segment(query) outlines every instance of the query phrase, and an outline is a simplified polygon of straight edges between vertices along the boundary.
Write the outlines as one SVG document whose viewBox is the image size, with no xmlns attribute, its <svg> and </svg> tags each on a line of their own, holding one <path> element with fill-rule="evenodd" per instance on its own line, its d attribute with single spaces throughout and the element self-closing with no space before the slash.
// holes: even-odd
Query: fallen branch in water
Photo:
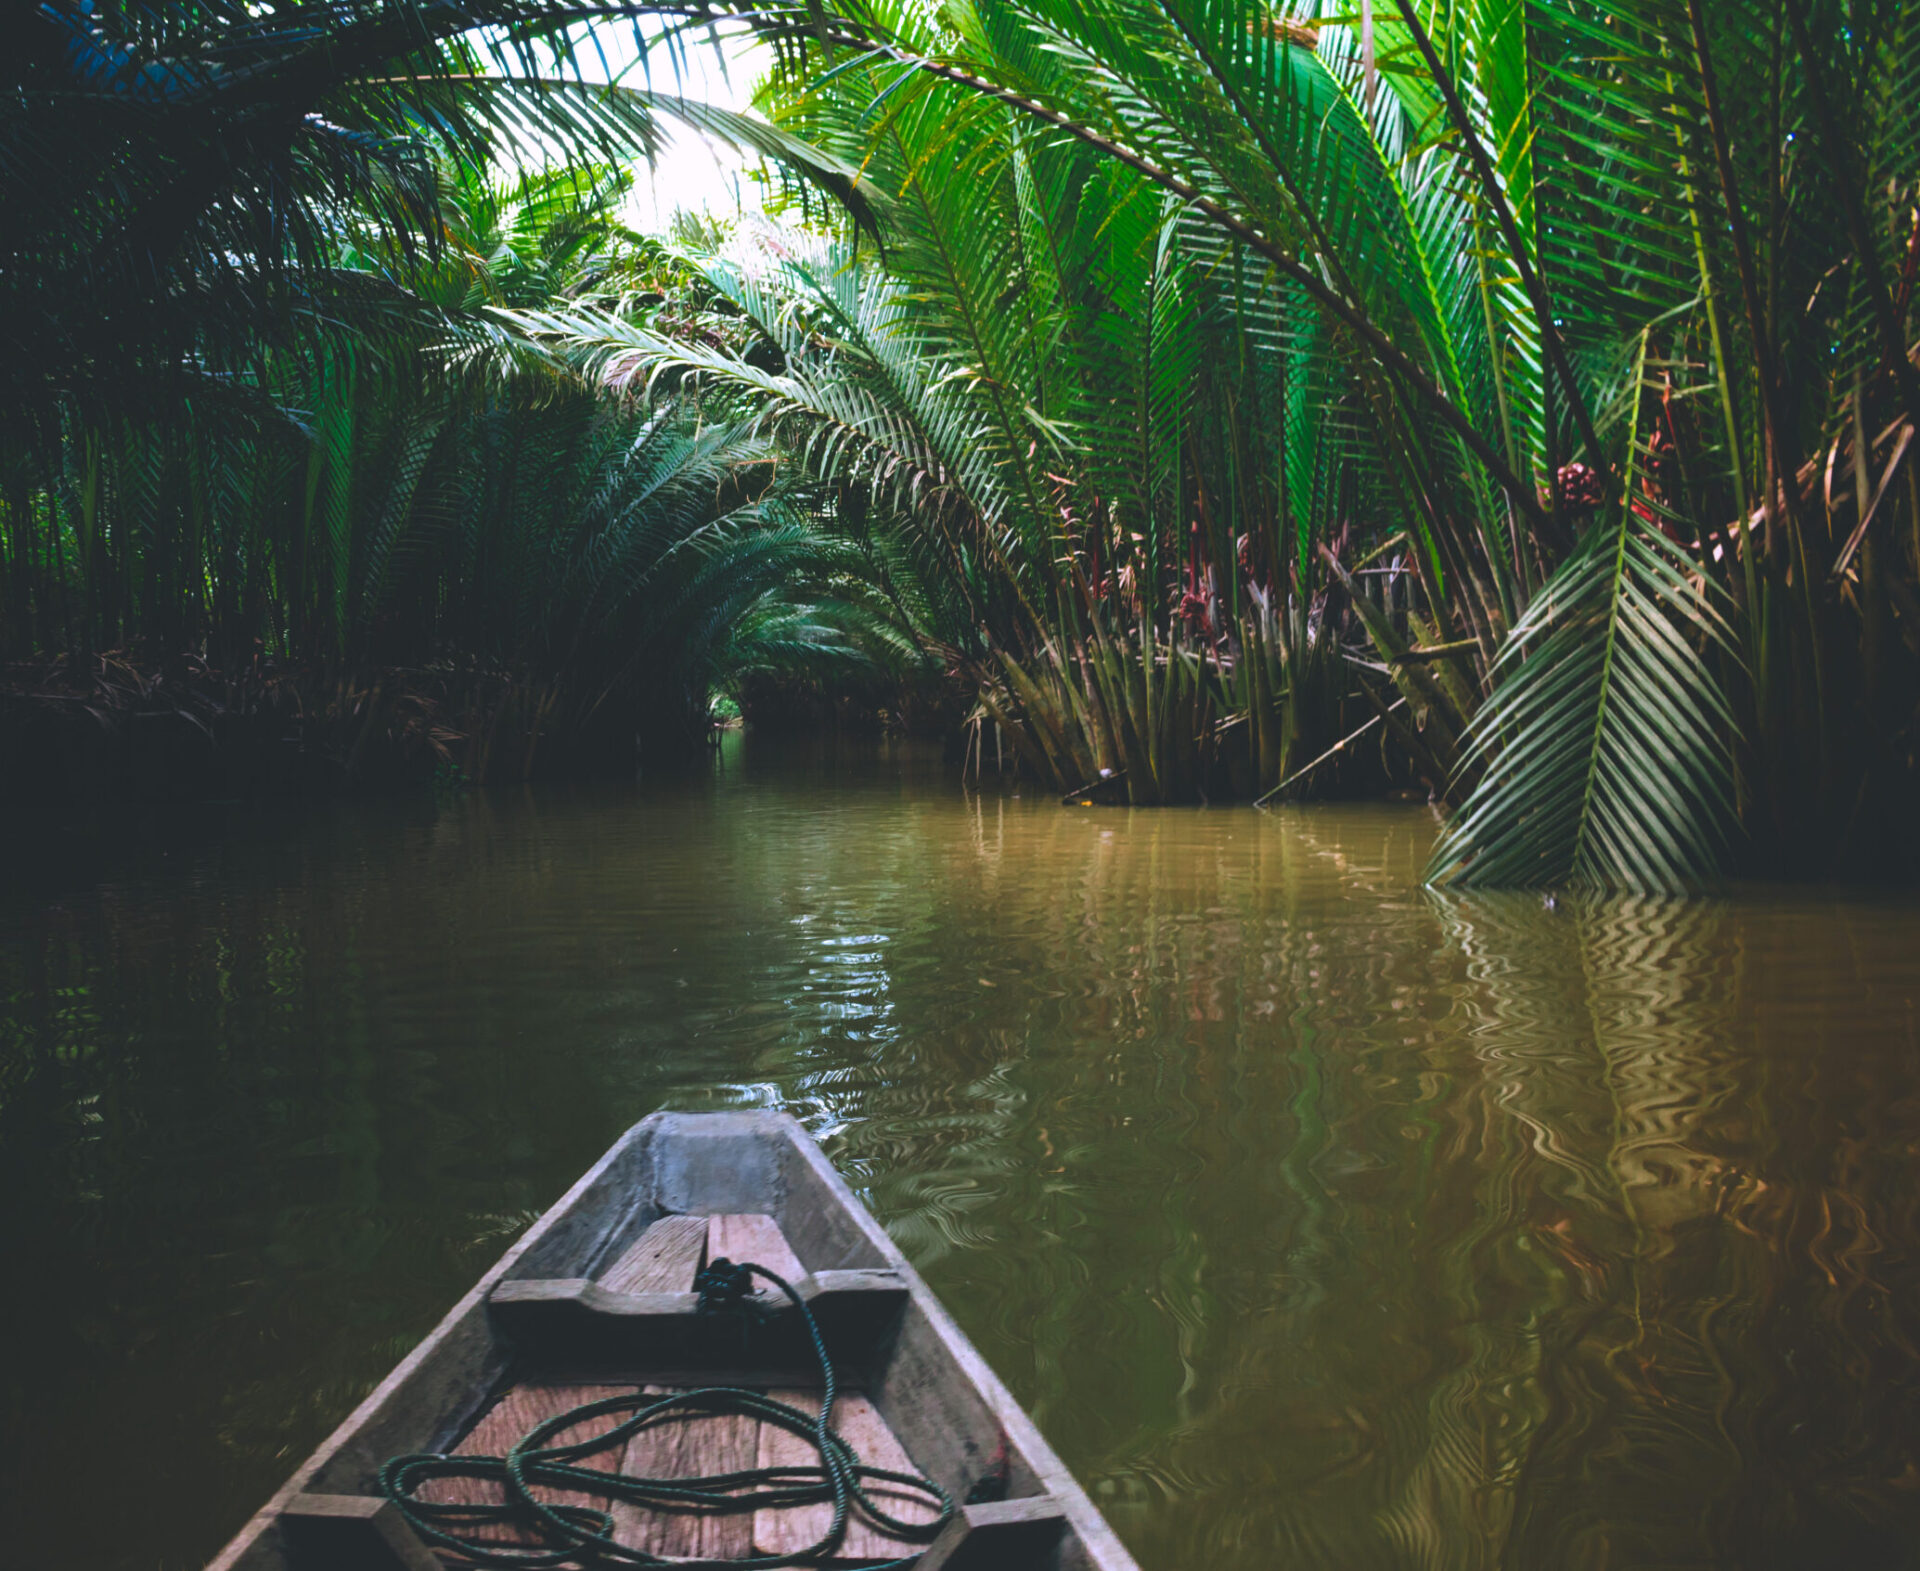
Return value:
<svg viewBox="0 0 1920 1571">
<path fill-rule="evenodd" d="M 1386 715 L 1406 704 L 1406 699 L 1402 696 L 1322 754 L 1289 776 L 1254 802 L 1255 807 L 1263 806 L 1274 797 L 1315 769 L 1344 750 L 1373 727 L 1381 723 Z"/>
<path fill-rule="evenodd" d="M 1101 788 L 1124 780 L 1127 771 L 1123 768 L 1103 775 L 1085 785 L 1064 793 L 1061 798 L 1062 805 L 1073 805 L 1084 802 L 1092 793 Z"/>
</svg>

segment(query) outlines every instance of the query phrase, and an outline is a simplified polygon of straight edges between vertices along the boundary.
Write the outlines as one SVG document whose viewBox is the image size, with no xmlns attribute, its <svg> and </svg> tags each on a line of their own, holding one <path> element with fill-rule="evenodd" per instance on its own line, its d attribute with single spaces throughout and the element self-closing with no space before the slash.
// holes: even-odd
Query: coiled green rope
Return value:
<svg viewBox="0 0 1920 1571">
<path fill-rule="evenodd" d="M 798 1310 L 807 1328 L 822 1375 L 823 1398 L 817 1415 L 745 1389 L 713 1387 L 652 1398 L 638 1391 L 581 1405 L 539 1423 L 502 1457 L 413 1455 L 391 1458 L 381 1470 L 380 1486 L 427 1544 L 459 1553 L 473 1564 L 534 1570 L 570 1565 L 684 1566 L 687 1562 L 614 1543 L 611 1512 L 586 1506 L 551 1505 L 535 1497 L 534 1487 L 572 1490 L 653 1509 L 716 1515 L 834 1503 L 832 1526 L 818 1542 L 794 1553 L 698 1562 L 748 1571 L 820 1563 L 837 1551 L 855 1509 L 897 1540 L 930 1542 L 956 1512 L 952 1498 L 927 1477 L 870 1466 L 831 1427 L 837 1384 L 812 1311 L 788 1282 L 756 1263 L 712 1262 L 696 1281 L 703 1311 L 753 1312 L 749 1300 L 754 1274 L 778 1287 Z M 580 1459 L 609 1450 L 651 1424 L 733 1413 L 774 1424 L 815 1443 L 819 1465 L 759 1468 L 706 1477 L 664 1478 L 605 1472 L 576 1465 Z M 416 1493 L 428 1480 L 472 1476 L 500 1481 L 508 1500 L 495 1506 L 422 1501 Z M 941 1513 L 929 1523 L 907 1523 L 882 1510 L 861 1485 L 876 1480 L 922 1496 Z M 477 1542 L 456 1531 L 505 1522 L 533 1528 L 544 1544 L 512 1546 Z M 632 1415 L 604 1432 L 568 1445 L 548 1446 L 552 1437 L 583 1422 L 624 1412 Z M 868 1571 L 904 1571 L 920 1557 L 917 1551 Z"/>
</svg>

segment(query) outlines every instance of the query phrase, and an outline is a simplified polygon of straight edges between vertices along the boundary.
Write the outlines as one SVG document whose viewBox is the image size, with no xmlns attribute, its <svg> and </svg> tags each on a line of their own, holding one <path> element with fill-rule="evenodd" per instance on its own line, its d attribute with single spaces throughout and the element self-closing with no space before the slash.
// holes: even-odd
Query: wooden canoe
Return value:
<svg viewBox="0 0 1920 1571">
<path fill-rule="evenodd" d="M 655 1114 L 638 1124 L 492 1268 L 209 1565 L 208 1571 L 441 1571 L 461 1558 L 427 1545 L 378 1482 L 386 1460 L 402 1454 L 501 1455 L 532 1426 L 588 1400 L 721 1386 L 749 1388 L 817 1413 L 821 1374 L 799 1311 L 763 1286 L 767 1309 L 748 1326 L 737 1316 L 702 1313 L 693 1278 L 708 1259 L 753 1260 L 789 1279 L 814 1315 L 840 1387 L 833 1425 L 870 1463 L 928 1476 L 957 1504 L 933 1541 L 898 1542 L 857 1513 L 824 1565 L 853 1569 L 919 1554 L 915 1571 L 1138 1571 L 1134 1561 L 1010 1394 L 801 1127 L 786 1114 Z M 833 1513 L 830 1504 L 717 1515 L 614 1506 L 616 1544 L 696 1564 L 793 1553 L 821 1539 Z M 700 1475 L 802 1463 L 788 1431 L 734 1413 L 637 1433 L 600 1466 L 626 1473 Z M 479 1502 L 493 1482 L 436 1478 L 441 1500 Z M 529 1530 L 501 1524 L 480 1531 L 501 1546 L 536 1543 Z"/>
</svg>

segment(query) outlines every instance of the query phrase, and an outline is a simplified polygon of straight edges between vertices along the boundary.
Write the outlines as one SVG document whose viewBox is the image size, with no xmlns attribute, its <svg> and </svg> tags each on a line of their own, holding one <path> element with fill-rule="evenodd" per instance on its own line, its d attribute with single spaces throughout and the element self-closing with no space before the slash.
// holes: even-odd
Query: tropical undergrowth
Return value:
<svg viewBox="0 0 1920 1571">
<path fill-rule="evenodd" d="M 557 310 L 530 327 L 614 384 L 719 387 L 859 508 L 924 639 L 966 677 L 1033 770 L 1064 791 L 1108 779 L 1139 803 L 1313 788 L 1361 726 L 1453 810 L 1433 871 L 1454 881 L 1686 887 L 1730 869 L 1859 874 L 1920 866 L 1911 808 L 1920 788 L 1920 493 L 1910 461 L 1920 400 L 1914 297 L 1920 249 L 1920 8 L 1887 0 L 1545 0 L 1342 8 L 1210 0 L 994 0 L 994 4 L 868 5 L 788 31 L 763 104 L 780 125 L 863 172 L 881 198 L 877 245 L 746 236 L 687 258 L 734 329 L 685 331 L 642 310 Z"/>
<path fill-rule="evenodd" d="M 807 186 L 861 210 L 851 173 L 762 122 L 672 96 L 673 7 L 601 19 L 573 7 L 480 0 L 464 5 L 46 6 L 23 27 L 0 120 L 8 238 L 0 248 L 0 656 L 7 781 L 65 787 L 76 775 L 165 790 L 180 773 L 222 781 L 442 774 L 507 781 L 544 769 L 679 752 L 706 737 L 710 694 L 746 671 L 870 669 L 889 657 L 832 593 L 849 572 L 845 546 L 813 529 L 811 483 L 741 422 L 714 418 L 681 392 L 607 399 L 494 315 L 608 287 L 646 291 L 658 270 L 657 248 L 621 220 L 640 160 L 661 153 L 672 120 L 758 150 Z M 580 78 L 615 24 L 644 57 L 628 84 Z"/>
</svg>

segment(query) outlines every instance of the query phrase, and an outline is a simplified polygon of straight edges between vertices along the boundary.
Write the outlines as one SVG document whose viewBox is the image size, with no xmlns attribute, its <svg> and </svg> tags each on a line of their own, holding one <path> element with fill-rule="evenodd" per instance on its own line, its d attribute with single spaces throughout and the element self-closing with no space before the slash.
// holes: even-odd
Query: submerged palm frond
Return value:
<svg viewBox="0 0 1920 1571">
<path fill-rule="evenodd" d="M 1493 671 L 1496 684 L 1466 738 L 1467 765 L 1485 772 L 1433 852 L 1429 876 L 1438 881 L 1497 887 L 1564 885 L 1681 892 L 1725 870 L 1734 818 L 1729 706 L 1701 655 L 1700 643 L 1731 644 L 1729 631 L 1710 597 L 1672 542 L 1628 508 L 1611 525 L 1595 529 L 1545 586 L 1514 630 Z"/>
</svg>

